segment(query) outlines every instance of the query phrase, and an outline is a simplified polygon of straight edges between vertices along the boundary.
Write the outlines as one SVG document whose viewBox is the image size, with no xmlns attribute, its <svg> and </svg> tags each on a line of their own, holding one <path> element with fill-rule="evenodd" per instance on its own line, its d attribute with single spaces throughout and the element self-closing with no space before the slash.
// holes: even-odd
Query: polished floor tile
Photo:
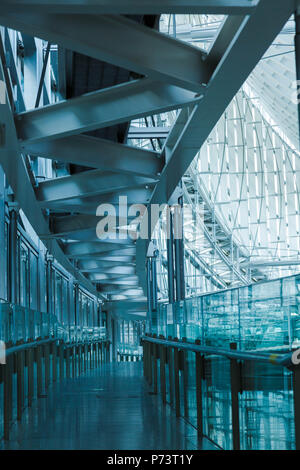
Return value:
<svg viewBox="0 0 300 470">
<path fill-rule="evenodd" d="M 182 419 L 177 418 L 169 406 L 163 406 L 159 397 L 150 394 L 142 375 L 141 363 L 116 363 L 105 365 L 100 369 L 88 372 L 79 378 L 66 380 L 62 383 L 50 387 L 47 397 L 38 399 L 31 409 L 25 411 L 21 423 L 13 426 L 11 440 L 3 445 L 5 449 L 103 449 L 136 450 L 146 449 L 153 450 L 193 450 L 199 448 L 206 449 L 216 449 L 209 441 L 205 440 L 199 445 L 196 430 Z"/>
</svg>

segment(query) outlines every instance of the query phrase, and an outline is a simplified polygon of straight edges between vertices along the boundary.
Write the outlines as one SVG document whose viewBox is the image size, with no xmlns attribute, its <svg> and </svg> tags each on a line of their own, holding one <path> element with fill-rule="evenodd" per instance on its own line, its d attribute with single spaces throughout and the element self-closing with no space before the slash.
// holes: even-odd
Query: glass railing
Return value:
<svg viewBox="0 0 300 470">
<path fill-rule="evenodd" d="M 224 450 L 238 449 L 247 450 L 287 450 L 300 448 L 300 421 L 299 394 L 300 390 L 299 351 L 296 360 L 292 360 L 297 352 L 271 354 L 264 351 L 259 353 L 199 345 L 194 343 L 164 340 L 148 336 L 143 338 L 144 350 L 144 373 L 154 394 L 160 394 L 164 403 L 171 405 L 179 416 L 183 418 L 197 429 L 199 438 L 206 437 Z"/>
<path fill-rule="evenodd" d="M 5 343 L 4 353 L 1 357 L 0 374 L 0 438 L 9 439 L 11 424 L 20 420 L 24 409 L 31 404 L 33 400 L 44 395 L 49 385 L 57 381 L 72 377 L 77 377 L 90 369 L 98 367 L 103 363 L 110 361 L 109 341 L 106 340 L 106 327 L 92 327 L 60 324 L 56 316 L 1 301 L 0 306 L 0 341 Z"/>
<path fill-rule="evenodd" d="M 88 342 L 106 339 L 106 327 L 91 326 L 93 327 L 70 325 L 64 325 L 58 322 L 57 317 L 52 314 L 41 312 L 28 308 L 2 301 L 0 304 L 0 340 L 5 342 L 8 347 L 23 342 L 33 341 L 38 339 L 55 338 L 62 340 L 67 343 Z"/>
<path fill-rule="evenodd" d="M 170 305 L 161 303 L 152 316 L 152 333 L 181 338 L 186 338 L 190 340 L 200 339 L 202 344 L 224 347 L 231 342 L 237 343 L 239 349 L 251 350 L 258 349 L 292 349 L 300 347 L 300 275 L 250 285 L 188 299 Z"/>
</svg>

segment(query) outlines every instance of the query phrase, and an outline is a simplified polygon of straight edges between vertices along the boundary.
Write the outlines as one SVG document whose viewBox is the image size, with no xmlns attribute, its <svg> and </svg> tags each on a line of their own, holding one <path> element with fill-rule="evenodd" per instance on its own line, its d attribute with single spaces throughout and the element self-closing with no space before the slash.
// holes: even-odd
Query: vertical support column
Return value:
<svg viewBox="0 0 300 470">
<path fill-rule="evenodd" d="M 156 256 L 152 256 L 151 259 L 151 278 L 152 304 L 152 311 L 156 312 L 157 310 L 157 275 L 156 260 Z"/>
<path fill-rule="evenodd" d="M 47 274 L 46 279 L 47 309 L 47 313 L 49 314 L 53 314 L 53 285 L 53 271 L 52 267 L 53 261 L 53 256 L 47 253 L 46 256 Z"/>
<path fill-rule="evenodd" d="M 151 291 L 151 259 L 152 258 L 148 257 L 146 262 L 147 282 L 147 321 L 148 325 L 147 326 L 149 332 L 153 331 L 152 330 L 152 310 Z"/>
<path fill-rule="evenodd" d="M 17 267 L 18 258 L 17 253 L 17 231 L 18 217 L 19 207 L 17 203 L 11 202 L 9 205 L 10 222 L 9 229 L 9 280 L 8 284 L 9 290 L 9 299 L 11 303 L 18 304 L 18 298 Z"/>
<path fill-rule="evenodd" d="M 300 366 L 296 366 L 293 372 L 293 386 L 294 408 L 294 413 L 295 433 L 295 440 L 296 450 L 300 450 Z"/>
<path fill-rule="evenodd" d="M 2 234 L 3 234 L 0 238 L 0 259 L 5 260 L 6 254 L 6 240 L 4 236 L 5 230 L 5 177 L 3 169 L 0 166 L 0 229 Z M 0 297 L 3 299 L 7 299 L 7 294 L 8 286 L 4 274 L 0 278 Z M 1 43 L 1 38 L 0 41 Z M 3 268 L 4 270 L 4 265 Z"/>
<path fill-rule="evenodd" d="M 78 282 L 74 281 L 73 283 L 74 289 L 74 323 L 77 327 L 79 323 L 79 286 Z"/>
<path fill-rule="evenodd" d="M 181 195 L 178 199 L 178 205 L 175 206 L 174 211 L 174 233 L 175 255 L 175 273 L 176 295 L 176 301 L 180 301 L 185 299 L 185 289 L 184 266 L 184 244 L 183 221 L 183 198 Z"/>
<path fill-rule="evenodd" d="M 168 288 L 169 302 L 170 304 L 174 303 L 175 299 L 174 273 L 174 248 L 173 219 L 173 215 L 169 206 L 168 205 L 167 220 L 167 255 L 168 277 Z"/>
<path fill-rule="evenodd" d="M 157 323 L 157 310 L 158 306 L 157 291 L 157 275 L 156 262 L 157 250 L 152 240 L 149 246 L 147 256 L 147 289 L 148 311 L 148 327 L 149 333 L 156 329 Z"/>
<path fill-rule="evenodd" d="M 239 411 L 239 393 L 241 389 L 240 363 L 235 359 L 230 359 L 230 365 L 231 387 L 231 393 L 232 415 L 232 423 L 233 445 L 233 450 L 240 450 L 240 434 Z M 237 350 L 237 344 L 235 343 L 230 343 L 230 349 Z"/>
</svg>

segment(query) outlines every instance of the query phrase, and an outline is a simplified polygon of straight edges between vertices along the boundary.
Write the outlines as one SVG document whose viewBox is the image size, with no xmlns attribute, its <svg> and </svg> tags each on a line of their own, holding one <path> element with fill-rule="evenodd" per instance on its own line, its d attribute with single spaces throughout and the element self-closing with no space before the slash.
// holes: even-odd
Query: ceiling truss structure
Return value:
<svg viewBox="0 0 300 470">
<path fill-rule="evenodd" d="M 167 203 L 188 167 L 226 108 L 248 76 L 296 8 L 295 0 L 209 0 L 150 0 L 129 0 L 125 2 L 117 0 L 1 0 L 0 25 L 20 31 L 26 37 L 37 37 L 71 50 L 131 71 L 135 74 L 135 79 L 76 97 L 54 102 L 49 98 L 49 104 L 35 109 L 26 106 L 12 115 L 6 106 L 7 144 L 0 151 L 1 160 L 17 199 L 22 203 L 27 188 L 30 196 L 24 204 L 24 211 L 32 225 L 62 263 L 91 289 L 96 288 L 101 295 L 110 300 L 142 300 L 143 294 L 135 265 L 135 255 L 145 257 L 145 249 L 137 253 L 133 239 L 97 240 L 94 224 L 98 205 L 103 202 L 118 205 L 119 195 L 126 195 L 129 203 Z M 228 14 L 209 49 L 205 51 L 174 39 L 119 15 L 173 13 Z M 150 151 L 84 134 L 172 110 L 179 110 L 177 121 L 166 137 L 162 152 Z M 84 171 L 41 182 L 34 174 L 35 187 L 29 171 L 20 155 L 45 158 L 65 163 L 80 165 Z M 9 90 L 11 83 L 11 66 L 2 56 L 3 76 Z M 22 85 L 18 82 L 17 87 L 21 96 Z"/>
</svg>

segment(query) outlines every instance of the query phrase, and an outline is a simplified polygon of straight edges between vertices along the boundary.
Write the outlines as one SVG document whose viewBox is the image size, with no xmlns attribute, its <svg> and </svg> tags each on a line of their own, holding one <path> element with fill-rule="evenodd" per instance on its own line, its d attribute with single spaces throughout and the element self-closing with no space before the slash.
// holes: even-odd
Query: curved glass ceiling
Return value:
<svg viewBox="0 0 300 470">
<path fill-rule="evenodd" d="M 294 45 L 294 20 L 290 19 L 239 91 L 198 153 L 182 181 L 185 203 L 192 207 L 185 215 L 184 223 L 186 256 L 186 279 L 187 295 L 243 284 L 268 278 L 275 278 L 300 272 L 299 200 L 300 164 L 297 106 L 292 100 L 293 86 L 296 79 Z M 210 48 L 225 17 L 204 15 L 161 15 L 160 31 L 201 48 L 206 51 Z M 166 260 L 166 245 L 162 233 L 164 221 L 163 216 L 155 234 L 160 251 L 160 287 L 161 297 L 167 297 Z M 155 118 L 155 126 L 172 126 L 177 115 L 173 111 Z M 153 138 L 151 144 L 154 148 L 162 143 Z M 145 139 L 139 145 L 149 146 L 150 142 Z M 146 125 L 137 121 L 136 125 Z"/>
</svg>

